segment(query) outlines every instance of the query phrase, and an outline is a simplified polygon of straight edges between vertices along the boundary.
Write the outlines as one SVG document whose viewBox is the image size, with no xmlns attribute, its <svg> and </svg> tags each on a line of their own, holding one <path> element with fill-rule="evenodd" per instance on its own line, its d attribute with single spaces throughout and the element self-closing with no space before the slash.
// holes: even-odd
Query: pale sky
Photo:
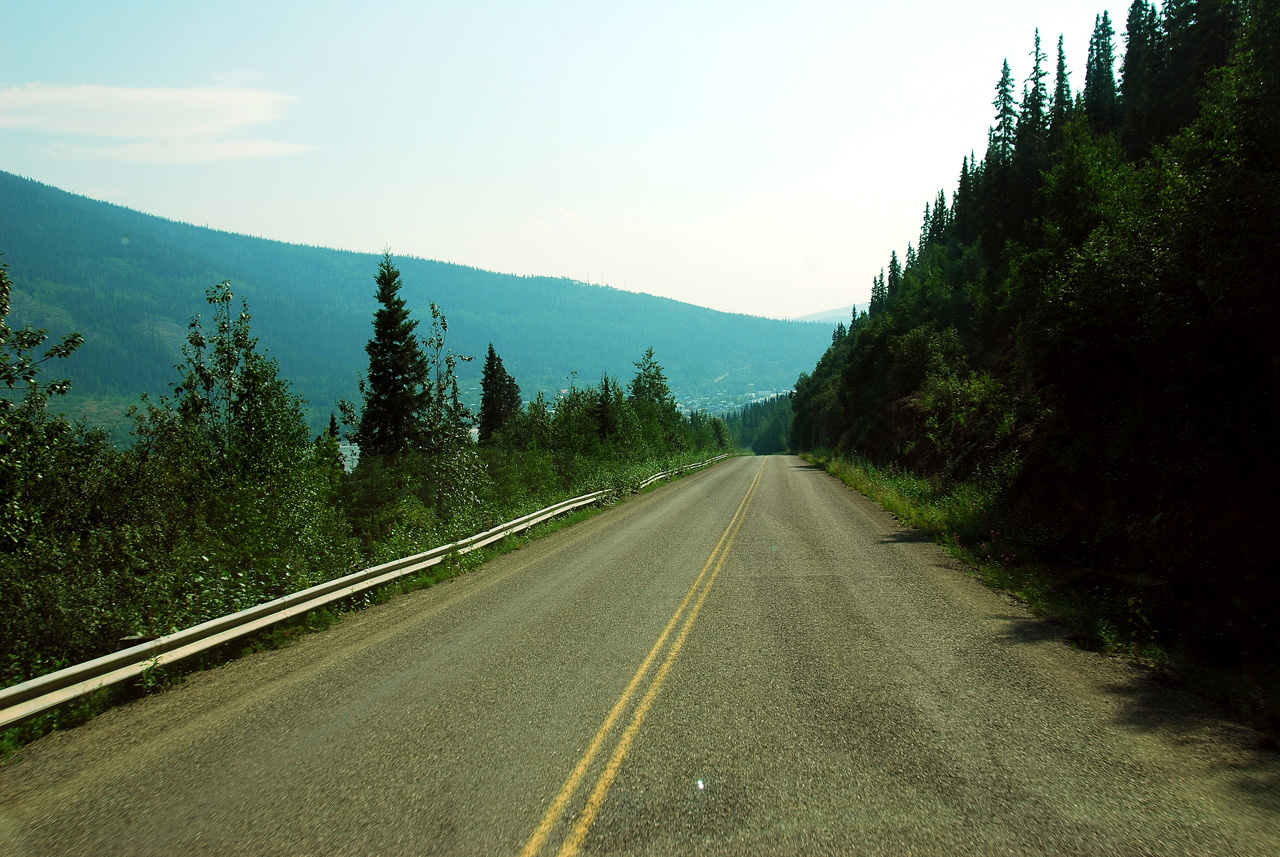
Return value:
<svg viewBox="0 0 1280 857">
<path fill-rule="evenodd" d="M 297 243 L 438 259 L 501 272 L 569 277 L 673 298 L 717 309 L 786 318 L 867 300 L 873 275 L 918 236 L 924 206 L 942 189 L 953 192 L 964 155 L 983 152 L 1002 60 L 1008 59 L 1021 92 L 1038 26 L 1052 75 L 1058 35 L 1063 34 L 1073 93 L 1083 87 L 1085 58 L 1095 15 L 1110 11 L 1120 59 L 1127 4 L 1004 2 L 697 2 L 629 4 L 592 2 L 199 2 L 0 0 L 0 170 L 167 218 Z"/>
</svg>

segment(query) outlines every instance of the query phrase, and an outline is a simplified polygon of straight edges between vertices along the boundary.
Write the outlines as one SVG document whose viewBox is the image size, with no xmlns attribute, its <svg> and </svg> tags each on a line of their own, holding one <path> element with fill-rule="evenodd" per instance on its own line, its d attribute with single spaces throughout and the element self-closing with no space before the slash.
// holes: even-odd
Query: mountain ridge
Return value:
<svg viewBox="0 0 1280 857">
<path fill-rule="evenodd" d="M 205 288 L 229 278 L 237 295 L 248 300 L 255 333 L 299 394 L 310 402 L 309 420 L 319 426 L 340 397 L 355 399 L 375 307 L 373 279 L 379 255 L 275 241 L 178 222 L 74 194 L 0 170 L 0 251 L 15 283 L 12 322 L 46 328 L 56 337 L 76 329 L 86 337 L 81 351 L 59 369 L 73 380 L 73 397 L 83 404 L 167 392 L 190 317 L 204 310 Z M 432 300 L 444 310 L 449 324 L 449 348 L 478 357 L 492 341 L 528 399 L 541 389 L 553 394 L 575 382 L 592 383 L 604 373 L 629 381 L 634 361 L 652 345 L 684 407 L 722 410 L 748 400 L 758 391 L 789 388 L 831 342 L 827 326 L 720 312 L 671 299 L 561 278 L 505 274 L 411 256 L 394 256 L 414 318 L 429 320 Z M 478 401 L 479 364 L 473 361 L 460 371 L 467 399 Z"/>
</svg>

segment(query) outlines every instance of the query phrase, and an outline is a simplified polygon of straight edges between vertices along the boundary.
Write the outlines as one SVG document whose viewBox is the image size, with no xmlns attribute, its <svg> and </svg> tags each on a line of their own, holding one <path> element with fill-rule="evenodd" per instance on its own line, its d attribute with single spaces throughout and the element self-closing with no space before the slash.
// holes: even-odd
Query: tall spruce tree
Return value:
<svg viewBox="0 0 1280 857">
<path fill-rule="evenodd" d="M 1012 157 L 1016 131 L 1017 113 L 1014 95 L 1014 84 L 1008 61 L 1004 60 L 1002 68 L 1001 76 L 996 88 L 997 94 L 993 104 L 996 109 L 996 124 L 991 128 L 990 143 L 987 160 L 989 164 L 1007 165 Z"/>
<path fill-rule="evenodd" d="M 620 386 L 618 382 L 606 373 L 602 375 L 597 395 L 594 402 L 594 410 L 596 426 L 598 437 L 601 442 L 606 442 L 616 436 L 619 430 L 620 418 L 620 408 L 622 401 Z"/>
<path fill-rule="evenodd" d="M 1163 36 L 1155 6 L 1147 0 L 1135 0 L 1129 9 L 1126 27 L 1126 49 L 1122 64 L 1122 74 L 1119 94 L 1120 116 L 1120 136 L 1128 158 L 1135 159 L 1141 157 L 1156 140 L 1158 112 L 1158 87 L 1163 65 Z"/>
<path fill-rule="evenodd" d="M 649 347 L 643 355 L 641 360 L 634 363 L 637 371 L 630 385 L 629 393 L 633 402 L 674 409 L 675 402 L 662 366 L 655 358 L 653 348 Z"/>
<path fill-rule="evenodd" d="M 670 449 L 680 445 L 679 437 L 683 422 L 662 366 L 655 358 L 653 348 L 649 347 L 639 360 L 634 363 L 637 371 L 630 384 L 628 398 L 653 447 Z"/>
<path fill-rule="evenodd" d="M 1035 33 L 1033 55 L 1033 70 L 1027 81 L 1016 126 L 1012 167 L 1011 208 L 1009 224 L 1016 229 L 1033 216 L 1032 208 L 1034 195 L 1041 182 L 1041 174 L 1050 166 L 1048 141 L 1049 125 L 1049 96 L 1045 82 L 1047 72 L 1044 65 L 1048 58 L 1041 49 L 1040 35 L 1037 27 Z"/>
<path fill-rule="evenodd" d="M 993 256 L 998 255 L 1004 247 L 1011 180 L 1011 166 L 1017 118 L 1013 79 L 1009 65 L 1005 59 L 996 89 L 996 97 L 992 104 L 996 108 L 995 123 L 989 130 L 988 147 L 983 166 L 984 174 L 981 196 L 981 222 L 980 235 L 983 243 Z"/>
<path fill-rule="evenodd" d="M 952 216 L 952 226 L 956 240 L 964 244 L 971 244 L 976 237 L 975 184 L 975 176 L 971 169 L 969 156 L 965 156 L 962 162 L 962 167 L 956 191 L 953 197 Z"/>
<path fill-rule="evenodd" d="M 1118 102 L 1114 72 L 1114 30 L 1110 21 L 1108 12 L 1104 11 L 1101 15 L 1096 17 L 1094 30 L 1090 40 L 1083 97 L 1083 105 L 1091 126 L 1102 134 L 1112 131 L 1116 127 Z"/>
<path fill-rule="evenodd" d="M 1072 99 L 1069 82 L 1069 73 L 1066 66 L 1063 37 L 1060 35 L 1058 40 L 1054 90 L 1049 123 L 1049 148 L 1052 153 L 1061 147 L 1065 137 L 1065 130 L 1072 106 Z"/>
<path fill-rule="evenodd" d="M 402 454 L 419 445 L 422 440 L 424 416 L 429 404 L 429 365 L 415 332 L 418 321 L 411 318 L 405 300 L 398 295 L 402 285 L 399 272 L 392 262 L 389 251 L 385 251 L 376 276 L 376 297 L 380 305 L 374 316 L 374 335 L 365 347 L 370 360 L 367 380 L 360 383 L 364 399 L 356 438 L 363 456 L 393 456 Z"/>
<path fill-rule="evenodd" d="M 482 392 L 478 428 L 478 441 L 483 444 L 490 442 L 495 434 L 501 431 L 508 421 L 520 411 L 522 403 L 520 391 L 514 379 L 506 370 L 492 343 L 489 344 L 481 381 Z"/>
<path fill-rule="evenodd" d="M 872 316 L 877 316 L 885 309 L 887 302 L 887 287 L 886 283 L 885 272 L 882 270 L 878 276 L 874 278 L 870 296 L 869 313 Z"/>
<path fill-rule="evenodd" d="M 928 223 L 929 240 L 931 244 L 940 244 L 945 241 L 950 224 L 950 211 L 947 204 L 945 190 L 940 189 L 935 199 Z"/>
<path fill-rule="evenodd" d="M 1047 129 L 1048 120 L 1049 96 L 1045 82 L 1048 73 L 1045 67 L 1048 57 L 1042 50 L 1039 31 L 1036 27 L 1034 38 L 1033 59 L 1033 70 L 1027 81 L 1029 88 L 1021 106 L 1021 113 L 1019 117 L 1019 130 L 1026 125 L 1026 130 L 1036 134 L 1043 135 Z M 1015 138 L 1015 151 L 1017 142 Z"/>
</svg>

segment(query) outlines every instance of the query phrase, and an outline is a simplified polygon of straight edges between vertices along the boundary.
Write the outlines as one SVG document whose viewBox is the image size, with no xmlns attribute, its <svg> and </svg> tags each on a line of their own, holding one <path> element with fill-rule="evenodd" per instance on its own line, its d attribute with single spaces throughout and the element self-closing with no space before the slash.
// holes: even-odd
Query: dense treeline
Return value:
<svg viewBox="0 0 1280 857">
<path fill-rule="evenodd" d="M 758 455 L 768 455 L 786 451 L 789 446 L 789 437 L 793 416 L 791 393 L 749 403 L 725 416 L 724 420 L 735 442 L 739 447 L 751 450 Z M 843 335 L 844 327 L 841 323 L 837 329 Z"/>
<path fill-rule="evenodd" d="M 1083 91 L 1072 96 L 1060 41 L 1054 66 L 1035 37 L 1033 70 L 1018 102 L 1006 62 L 996 89 L 996 118 L 983 159 L 965 158 L 950 202 L 942 192 L 927 206 L 919 242 L 874 279 L 871 306 L 796 385 L 792 444 L 803 449 L 829 448 L 925 477 L 956 506 L 954 537 L 972 544 L 1015 541 L 1055 572 L 1055 585 L 1066 595 L 1090 593 L 1172 648 L 1249 672 L 1253 663 L 1280 661 L 1280 583 L 1276 574 L 1280 417 L 1280 355 L 1276 342 L 1280 223 L 1280 14 L 1276 0 L 1169 0 L 1161 10 L 1139 0 L 1129 10 L 1118 82 L 1114 26 L 1105 14 L 1096 19 Z"/>
<path fill-rule="evenodd" d="M 169 374 L 169 395 L 143 399 L 133 410 L 131 444 L 118 449 L 101 430 L 70 422 L 52 411 L 49 402 L 69 388 L 67 382 L 45 380 L 47 360 L 80 359 L 78 334 L 44 351 L 45 331 L 7 324 L 13 284 L 0 264 L 0 620 L 0 687 L 114 650 L 128 638 L 157 636 L 381 562 L 472 534 L 565 497 L 604 487 L 631 487 L 645 475 L 728 447 L 729 436 L 722 420 L 679 412 L 652 348 L 641 357 L 627 389 L 607 374 L 596 387 L 573 386 L 553 402 L 540 393 L 526 409 L 495 351 L 485 384 L 505 393 L 484 400 L 482 445 L 472 440 L 473 415 L 459 399 L 457 368 L 465 359 L 446 344 L 449 324 L 438 305 L 429 305 L 429 327 L 421 331 L 400 291 L 400 273 L 385 255 L 377 273 L 378 312 L 367 348 L 368 368 L 359 404 L 341 403 L 349 438 L 360 443 L 358 464 L 346 467 L 336 413 L 320 436 L 312 437 L 300 399 L 252 333 L 247 302 L 237 302 L 228 281 L 206 290 L 208 317 L 195 316 L 188 326 L 177 376 Z"/>
<path fill-rule="evenodd" d="M 0 234 L 14 284 L 13 321 L 38 328 L 80 331 L 86 339 L 79 358 L 66 368 L 74 384 L 69 398 L 82 405 L 111 399 L 123 408 L 145 390 L 157 395 L 167 390 L 169 368 L 180 359 L 186 321 L 209 283 L 227 280 L 254 307 L 254 329 L 299 394 L 308 400 L 307 415 L 313 432 L 323 429 L 332 401 L 355 396 L 369 317 L 376 307 L 367 283 L 378 256 L 287 244 L 178 223 L 70 194 L 0 171 Z M 675 394 L 688 407 L 723 389 L 727 397 L 757 388 L 788 388 L 796 374 L 822 354 L 825 326 L 723 313 L 670 300 L 557 278 L 505 275 L 442 262 L 401 258 L 409 303 L 425 308 L 431 300 L 448 308 L 460 352 L 483 356 L 487 342 L 499 342 L 508 367 L 531 395 L 539 389 L 556 394 L 574 369 L 586 377 L 629 371 L 631 361 L 650 344 L 662 355 Z M 462 395 L 475 408 L 480 363 L 459 366 Z"/>
</svg>

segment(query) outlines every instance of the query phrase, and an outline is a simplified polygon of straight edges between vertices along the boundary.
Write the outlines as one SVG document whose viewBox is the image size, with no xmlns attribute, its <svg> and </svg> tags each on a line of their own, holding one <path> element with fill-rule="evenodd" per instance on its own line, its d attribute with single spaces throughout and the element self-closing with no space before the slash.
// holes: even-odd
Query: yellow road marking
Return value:
<svg viewBox="0 0 1280 857">
<path fill-rule="evenodd" d="M 541 851 L 554 827 L 649 669 L 705 578 L 707 582 L 680 632 L 655 676 L 596 785 L 575 828 L 558 853 L 562 855 L 575 855 L 617 775 L 618 770 L 698 614 L 744 519 L 746 510 L 757 489 L 763 469 L 763 461 L 742 501 L 703 568 L 661 634 L 611 710 L 521 853 L 521 857 L 534 857 Z"/>
</svg>

